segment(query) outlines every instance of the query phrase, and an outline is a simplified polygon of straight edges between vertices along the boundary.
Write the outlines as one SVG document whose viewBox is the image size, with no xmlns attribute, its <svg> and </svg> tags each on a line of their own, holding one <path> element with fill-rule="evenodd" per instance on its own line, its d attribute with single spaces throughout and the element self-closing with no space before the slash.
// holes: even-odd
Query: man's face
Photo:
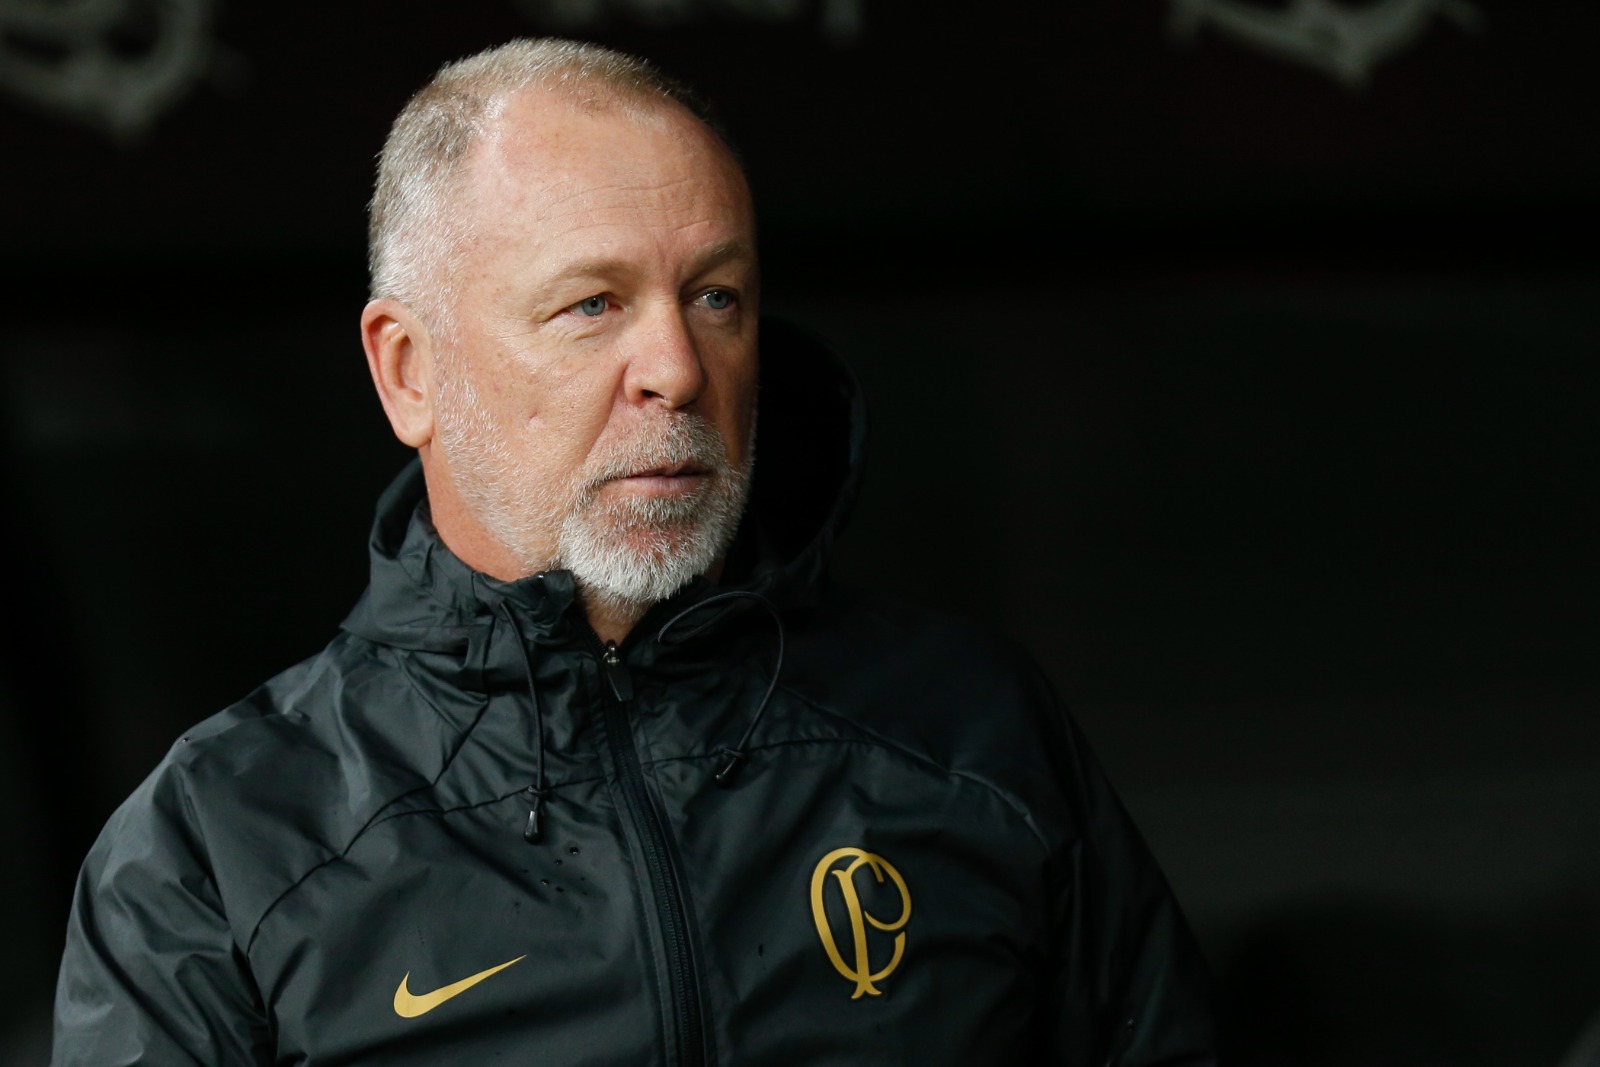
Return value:
<svg viewBox="0 0 1600 1067">
<path fill-rule="evenodd" d="M 753 215 L 744 179 L 728 154 L 698 122 L 676 109 L 633 118 L 621 110 L 583 111 L 552 98 L 513 99 L 468 159 L 463 197 L 477 234 L 467 249 L 446 340 L 437 355 L 434 445 L 467 520 L 507 553 L 504 568 L 524 574 L 557 566 L 573 570 L 588 595 L 616 604 L 645 604 L 662 598 L 711 566 L 725 551 L 742 509 L 751 463 L 757 364 L 757 280 Z"/>
</svg>

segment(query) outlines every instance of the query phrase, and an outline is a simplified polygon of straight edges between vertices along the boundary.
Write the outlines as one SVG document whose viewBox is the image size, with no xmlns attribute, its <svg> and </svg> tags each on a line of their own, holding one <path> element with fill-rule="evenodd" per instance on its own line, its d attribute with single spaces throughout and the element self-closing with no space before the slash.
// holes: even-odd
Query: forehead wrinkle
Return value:
<svg viewBox="0 0 1600 1067">
<path fill-rule="evenodd" d="M 657 182 L 594 182 L 591 177 L 572 173 L 544 185 L 547 211 L 540 211 L 541 217 L 556 217 L 598 208 L 621 209 L 634 213 L 662 208 L 678 210 L 685 206 L 692 206 L 700 181 L 690 175 Z"/>
<path fill-rule="evenodd" d="M 743 221 L 749 216 L 748 193 L 714 162 L 710 167 L 691 167 L 686 159 L 681 173 L 658 176 L 648 171 L 659 168 L 659 162 L 620 167 L 608 163 L 606 172 L 597 175 L 591 161 L 587 165 L 552 160 L 549 153 L 519 153 L 520 159 L 509 159 L 502 153 L 495 153 L 475 168 L 472 184 L 474 207 L 497 204 L 514 211 L 527 210 L 537 222 L 574 217 L 589 212 L 617 211 L 634 216 L 655 211 L 671 214 L 697 209 L 706 202 L 706 185 L 723 186 L 708 199 L 727 208 L 727 216 Z"/>
<path fill-rule="evenodd" d="M 621 185 L 596 185 L 580 177 L 568 175 L 553 186 L 563 191 L 554 196 L 540 195 L 527 203 L 541 223 L 567 222 L 567 226 L 542 235 L 539 244 L 557 250 L 575 244 L 590 248 L 618 248 L 634 243 L 660 248 L 681 237 L 706 248 L 694 250 L 694 261 L 700 265 L 714 258 L 727 259 L 732 251 L 753 250 L 747 233 L 749 212 L 735 192 L 709 199 L 703 196 L 704 183 L 691 178 Z M 575 251 L 574 255 L 595 259 L 624 257 Z M 696 241 L 695 231 L 707 231 Z M 552 186 L 546 186 L 540 194 L 548 194 Z"/>
</svg>

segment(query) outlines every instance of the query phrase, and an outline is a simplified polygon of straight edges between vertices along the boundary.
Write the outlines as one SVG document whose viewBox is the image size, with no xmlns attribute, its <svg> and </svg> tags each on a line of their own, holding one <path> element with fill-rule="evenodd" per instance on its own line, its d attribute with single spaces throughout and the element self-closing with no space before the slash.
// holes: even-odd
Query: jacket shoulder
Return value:
<svg viewBox="0 0 1600 1067">
<path fill-rule="evenodd" d="M 206 861 L 239 946 L 246 949 L 259 919 L 312 869 L 340 856 L 388 803 L 431 784 L 453 753 L 460 733 L 452 719 L 413 692 L 408 671 L 394 660 L 408 655 L 342 633 L 321 653 L 277 675 L 239 701 L 186 730 L 144 782 L 117 811 L 101 838 L 113 848 L 172 831 L 191 838 Z"/>
<path fill-rule="evenodd" d="M 1085 775 L 1083 744 L 1051 685 L 1030 654 L 1016 642 L 964 618 L 877 595 L 843 591 L 805 621 L 792 637 L 793 666 L 785 662 L 785 686 L 841 720 L 946 772 L 974 779 L 1006 795 L 1017 805 L 1055 820 L 1067 819 L 1062 793 Z"/>
</svg>

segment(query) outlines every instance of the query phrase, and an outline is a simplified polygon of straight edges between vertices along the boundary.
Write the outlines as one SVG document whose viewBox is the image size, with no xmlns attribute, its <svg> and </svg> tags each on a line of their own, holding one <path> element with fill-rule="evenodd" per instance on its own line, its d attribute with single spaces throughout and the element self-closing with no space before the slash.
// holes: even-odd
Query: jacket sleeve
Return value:
<svg viewBox="0 0 1600 1067">
<path fill-rule="evenodd" d="M 1066 743 L 1066 765 L 1061 768 L 1079 832 L 1060 865 L 1065 884 L 1056 915 L 1060 930 L 1047 989 L 1052 1002 L 1043 1013 L 1050 1063 L 1121 1067 L 1198 1067 L 1217 1063 L 1211 978 L 1198 946 L 1163 875 L 1076 726 L 1060 712 Z"/>
<path fill-rule="evenodd" d="M 56 993 L 53 1066 L 271 1064 L 270 1039 L 261 1000 L 229 924 L 177 769 L 169 758 L 112 816 L 85 862 L 76 887 Z"/>
</svg>

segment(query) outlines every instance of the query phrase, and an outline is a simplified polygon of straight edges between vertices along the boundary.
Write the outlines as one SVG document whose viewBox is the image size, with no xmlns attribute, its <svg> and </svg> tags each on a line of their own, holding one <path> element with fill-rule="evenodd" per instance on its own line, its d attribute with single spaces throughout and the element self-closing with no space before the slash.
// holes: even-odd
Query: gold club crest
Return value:
<svg viewBox="0 0 1600 1067">
<path fill-rule="evenodd" d="M 814 921 L 824 949 L 831 963 L 841 975 L 856 984 L 851 999 L 859 999 L 863 994 L 882 995 L 875 984 L 891 975 L 902 962 L 906 936 L 903 930 L 911 916 L 911 898 L 906 884 L 900 873 L 883 857 L 858 848 L 845 847 L 833 850 L 821 859 L 813 871 L 810 889 Z M 900 895 L 901 907 L 899 917 L 889 923 L 863 909 L 855 878 L 857 872 L 864 867 L 868 869 L 879 885 L 891 883 Z M 842 896 L 851 927 L 850 947 L 854 961 L 847 963 L 832 929 L 826 909 L 826 894 L 834 885 Z M 869 929 L 894 935 L 891 958 L 880 970 L 873 970 Z"/>
</svg>

